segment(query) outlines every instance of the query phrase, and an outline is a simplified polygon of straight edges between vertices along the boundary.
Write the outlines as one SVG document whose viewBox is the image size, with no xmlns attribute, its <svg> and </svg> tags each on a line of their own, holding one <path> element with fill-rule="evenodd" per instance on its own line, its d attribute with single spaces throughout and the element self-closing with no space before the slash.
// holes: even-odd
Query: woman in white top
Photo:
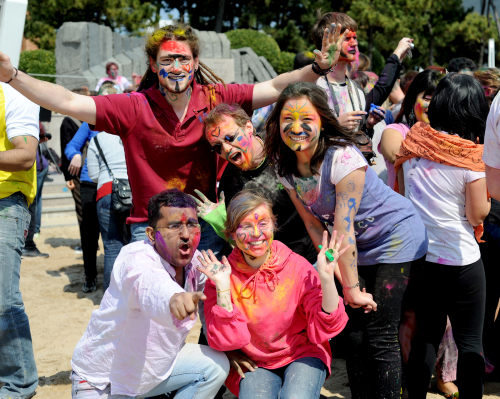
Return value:
<svg viewBox="0 0 500 399">
<path fill-rule="evenodd" d="M 485 305 L 485 278 L 479 248 L 474 235 L 474 227 L 479 226 L 490 210 L 490 202 L 487 198 L 486 182 L 482 158 L 482 145 L 474 143 L 483 143 L 488 106 L 480 84 L 468 75 L 450 74 L 441 80 L 431 100 L 428 111 L 430 126 L 419 122 L 412 128 L 403 142 L 395 165 L 397 170 L 402 165 L 397 174 L 400 192 L 412 201 L 427 229 L 429 244 L 426 261 L 421 270 L 416 271 L 414 306 L 418 327 L 418 336 L 413 340 L 408 371 L 410 399 L 425 398 L 436 358 L 436 352 L 446 327 L 448 314 L 459 353 L 457 376 L 461 399 L 481 398 L 483 389 L 484 360 L 482 346 L 482 334 Z"/>
</svg>

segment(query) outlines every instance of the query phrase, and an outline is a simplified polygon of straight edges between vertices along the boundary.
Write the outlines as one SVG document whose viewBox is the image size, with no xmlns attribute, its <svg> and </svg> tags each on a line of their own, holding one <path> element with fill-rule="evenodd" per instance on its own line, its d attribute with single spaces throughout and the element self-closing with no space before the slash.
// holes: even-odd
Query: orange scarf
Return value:
<svg viewBox="0 0 500 399">
<path fill-rule="evenodd" d="M 482 160 L 483 150 L 483 145 L 477 144 L 459 137 L 442 133 L 432 128 L 429 124 L 422 122 L 417 122 L 411 129 L 402 143 L 394 165 L 397 176 L 399 170 L 404 162 L 412 158 L 421 157 L 445 165 L 462 168 L 477 172 L 485 172 L 485 165 Z M 481 225 L 474 227 L 476 239 L 480 242 L 485 242 L 481 240 L 484 231 L 482 223 Z M 399 193 L 399 186 L 397 178 L 396 179 L 394 190 Z"/>
</svg>

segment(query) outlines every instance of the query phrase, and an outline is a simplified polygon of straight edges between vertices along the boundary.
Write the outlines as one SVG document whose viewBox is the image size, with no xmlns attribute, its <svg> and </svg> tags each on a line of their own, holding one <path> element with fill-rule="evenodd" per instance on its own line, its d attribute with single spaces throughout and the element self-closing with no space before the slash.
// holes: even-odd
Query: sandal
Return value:
<svg viewBox="0 0 500 399">
<path fill-rule="evenodd" d="M 455 392 L 453 393 L 440 393 L 446 398 L 459 398 L 459 392 Z"/>
</svg>

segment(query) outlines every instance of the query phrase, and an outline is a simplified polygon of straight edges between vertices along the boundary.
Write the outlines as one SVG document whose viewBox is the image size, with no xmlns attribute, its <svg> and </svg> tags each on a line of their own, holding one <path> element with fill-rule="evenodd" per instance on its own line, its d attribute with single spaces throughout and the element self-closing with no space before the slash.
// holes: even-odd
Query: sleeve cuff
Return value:
<svg viewBox="0 0 500 399">
<path fill-rule="evenodd" d="M 226 310 L 228 309 L 223 308 L 216 304 L 212 307 L 211 311 L 213 315 L 219 319 L 219 320 L 227 322 L 230 322 L 236 319 L 240 314 L 239 312 L 233 304 L 233 310 L 231 311 Z"/>
</svg>

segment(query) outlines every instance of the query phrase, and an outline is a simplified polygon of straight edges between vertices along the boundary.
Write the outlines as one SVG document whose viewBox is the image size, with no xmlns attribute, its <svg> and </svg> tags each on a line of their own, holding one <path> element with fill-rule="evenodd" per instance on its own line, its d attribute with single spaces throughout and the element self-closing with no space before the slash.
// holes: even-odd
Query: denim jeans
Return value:
<svg viewBox="0 0 500 399">
<path fill-rule="evenodd" d="M 18 192 L 6 198 L 0 199 L 0 382 L 5 384 L 0 390 L 0 398 L 24 399 L 33 396 L 38 383 L 38 378 L 33 349 L 29 323 L 19 286 L 20 279 L 21 251 L 24 246 L 30 220 L 26 199 L 24 195 Z"/>
<path fill-rule="evenodd" d="M 221 260 L 222 255 L 224 255 L 223 251 L 226 247 L 226 243 L 223 239 L 218 236 L 212 226 L 200 218 L 199 221 L 201 228 L 201 239 L 198 247 L 198 251 L 211 249 L 216 257 Z M 148 226 L 148 222 L 143 222 L 141 223 L 136 223 L 131 225 L 131 242 L 134 242 L 148 239 L 145 230 Z"/>
<path fill-rule="evenodd" d="M 50 168 L 47 167 L 37 174 L 37 191 L 35 199 L 36 205 L 36 212 L 35 229 L 35 233 L 40 233 L 41 224 L 42 210 L 42 194 L 43 186 L 44 182 Z"/>
<path fill-rule="evenodd" d="M 97 200 L 97 213 L 104 249 L 104 266 L 103 287 L 103 291 L 106 291 L 110 283 L 110 279 L 114 263 L 122 247 L 129 242 L 128 226 L 125 224 L 128 214 L 117 215 L 113 212 L 111 194 L 109 194 Z"/>
<path fill-rule="evenodd" d="M 189 399 L 193 398 L 204 399 L 213 398 L 226 379 L 229 371 L 229 363 L 225 354 L 215 350 L 207 346 L 194 344 L 186 344 L 180 351 L 172 372 L 169 377 L 147 393 L 134 397 L 136 398 L 150 398 L 176 391 L 175 399 Z M 133 397 L 122 395 L 111 395 L 111 388 L 109 384 L 104 390 L 100 390 L 94 387 L 79 376 L 73 372 L 71 379 L 73 380 L 72 387 L 72 399 L 131 399 Z"/>
<path fill-rule="evenodd" d="M 289 399 L 318 399 L 326 377 L 326 366 L 320 359 L 312 357 L 305 357 L 297 360 L 284 367 L 277 369 L 267 369 L 261 367 L 252 372 L 248 370 L 245 374 L 245 378 L 240 381 L 239 399 L 246 399 Z"/>
</svg>

